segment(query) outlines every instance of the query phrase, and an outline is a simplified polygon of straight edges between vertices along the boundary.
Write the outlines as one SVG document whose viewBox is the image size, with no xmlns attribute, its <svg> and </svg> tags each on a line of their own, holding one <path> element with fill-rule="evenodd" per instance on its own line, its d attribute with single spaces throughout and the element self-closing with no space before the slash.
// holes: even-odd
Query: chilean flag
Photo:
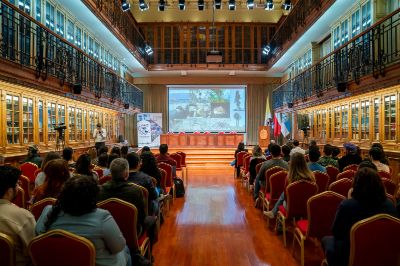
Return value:
<svg viewBox="0 0 400 266">
<path fill-rule="evenodd" d="M 280 135 L 281 134 L 281 130 L 280 119 L 278 119 L 279 113 L 275 113 L 274 116 L 274 136 L 276 137 Z"/>
</svg>

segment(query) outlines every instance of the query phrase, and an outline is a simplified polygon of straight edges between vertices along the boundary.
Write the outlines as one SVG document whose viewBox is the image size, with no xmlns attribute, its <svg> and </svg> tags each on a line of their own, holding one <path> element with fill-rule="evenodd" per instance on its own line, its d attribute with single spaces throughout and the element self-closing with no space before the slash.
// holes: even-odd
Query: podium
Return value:
<svg viewBox="0 0 400 266">
<path fill-rule="evenodd" d="M 259 126 L 258 131 L 258 145 L 263 148 L 267 148 L 270 143 L 270 127 L 268 126 Z"/>
</svg>

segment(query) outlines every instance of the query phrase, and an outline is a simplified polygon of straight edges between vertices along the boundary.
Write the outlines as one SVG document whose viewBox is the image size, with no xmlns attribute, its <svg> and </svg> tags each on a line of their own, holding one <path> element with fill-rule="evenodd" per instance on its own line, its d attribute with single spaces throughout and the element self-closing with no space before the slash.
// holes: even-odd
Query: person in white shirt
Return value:
<svg viewBox="0 0 400 266">
<path fill-rule="evenodd" d="M 294 140 L 293 142 L 294 148 L 291 150 L 290 155 L 291 156 L 295 153 L 303 153 L 301 154 L 305 155 L 305 150 L 300 147 L 299 146 L 299 142 L 298 140 Z"/>
<path fill-rule="evenodd" d="M 93 132 L 93 137 L 95 140 L 95 147 L 97 151 L 98 152 L 101 147 L 105 146 L 106 135 L 106 131 L 99 122 L 97 125 L 97 129 Z"/>
</svg>

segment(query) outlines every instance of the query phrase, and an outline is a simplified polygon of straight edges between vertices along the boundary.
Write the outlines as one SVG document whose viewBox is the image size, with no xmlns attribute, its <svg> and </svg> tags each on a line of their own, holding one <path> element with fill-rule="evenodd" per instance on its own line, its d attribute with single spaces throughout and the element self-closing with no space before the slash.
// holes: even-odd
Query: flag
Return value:
<svg viewBox="0 0 400 266">
<path fill-rule="evenodd" d="M 281 114 L 281 122 L 280 120 L 281 127 L 281 131 L 283 136 L 285 137 L 290 134 L 291 130 L 291 126 L 290 115 L 289 113 L 283 113 L 285 114 Z"/>
<path fill-rule="evenodd" d="M 267 95 L 266 104 L 265 115 L 264 126 L 267 126 L 269 121 L 273 118 L 272 117 L 270 105 L 269 95 Z"/>
<path fill-rule="evenodd" d="M 280 113 L 275 113 L 274 118 L 274 136 L 276 137 L 280 135 L 281 134 L 281 130 L 280 119 L 277 118 L 280 116 Z"/>
</svg>

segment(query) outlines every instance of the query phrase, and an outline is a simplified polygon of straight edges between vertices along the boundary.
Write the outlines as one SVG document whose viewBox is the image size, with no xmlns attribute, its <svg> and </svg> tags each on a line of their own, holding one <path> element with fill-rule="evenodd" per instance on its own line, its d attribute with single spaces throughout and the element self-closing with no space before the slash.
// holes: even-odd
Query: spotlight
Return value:
<svg viewBox="0 0 400 266">
<path fill-rule="evenodd" d="M 198 0 L 198 9 L 199 11 L 203 11 L 204 9 L 204 0 Z"/>
<path fill-rule="evenodd" d="M 247 0 L 247 7 L 250 11 L 251 10 L 254 8 L 254 0 Z"/>
<path fill-rule="evenodd" d="M 185 0 L 179 0 L 178 4 L 179 10 L 185 10 Z"/>
<path fill-rule="evenodd" d="M 130 5 L 128 1 L 129 0 L 121 0 L 121 7 L 124 13 L 125 12 L 127 11 L 130 10 Z"/>
<path fill-rule="evenodd" d="M 160 11 L 164 11 L 165 9 L 165 0 L 160 0 L 159 3 L 158 10 Z"/>
<path fill-rule="evenodd" d="M 273 0 L 267 0 L 264 7 L 265 10 L 273 10 L 274 7 Z"/>
<path fill-rule="evenodd" d="M 222 4 L 222 0 L 215 0 L 214 4 L 215 2 L 215 9 L 221 9 Z"/>
<path fill-rule="evenodd" d="M 229 10 L 233 11 L 234 10 L 236 9 L 235 0 L 229 0 L 228 5 Z"/>
<path fill-rule="evenodd" d="M 153 54 L 153 50 L 152 47 L 147 44 L 146 43 L 145 49 L 145 53 L 146 51 L 147 55 L 152 55 Z"/>
<path fill-rule="evenodd" d="M 290 0 L 285 0 L 284 4 L 282 4 L 282 9 L 286 10 L 287 11 L 291 9 L 292 5 Z"/>
<path fill-rule="evenodd" d="M 144 11 L 148 9 L 149 9 L 149 7 L 147 3 L 146 4 L 144 0 L 139 0 L 139 7 L 140 11 Z"/>
<path fill-rule="evenodd" d="M 269 45 L 266 45 L 263 49 L 262 53 L 265 55 L 268 55 L 270 53 L 271 49 Z"/>
</svg>

